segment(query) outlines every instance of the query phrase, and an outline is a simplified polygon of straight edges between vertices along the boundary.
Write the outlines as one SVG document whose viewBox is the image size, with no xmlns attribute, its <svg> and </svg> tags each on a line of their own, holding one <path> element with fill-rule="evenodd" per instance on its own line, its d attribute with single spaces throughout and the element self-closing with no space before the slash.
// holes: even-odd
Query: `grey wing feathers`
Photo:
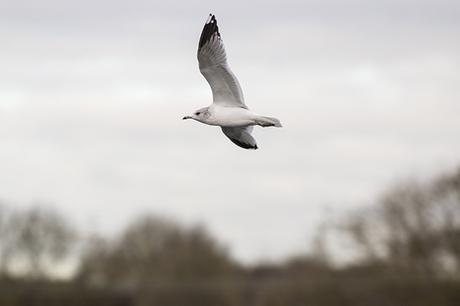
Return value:
<svg viewBox="0 0 460 306">
<path fill-rule="evenodd" d="M 235 144 L 243 148 L 248 149 L 258 149 L 258 147 L 256 143 L 256 141 L 252 136 L 251 134 L 253 127 L 251 126 L 247 127 L 222 127 L 222 130 L 225 135 Z"/>
<path fill-rule="evenodd" d="M 200 38 L 197 57 L 198 57 L 200 71 L 209 83 L 213 94 L 213 99 L 214 103 L 222 104 L 235 107 L 248 108 L 245 104 L 243 94 L 239 82 L 228 66 L 224 45 L 217 25 L 217 21 L 214 15 L 210 14 L 210 16 L 204 27 Z"/>
</svg>

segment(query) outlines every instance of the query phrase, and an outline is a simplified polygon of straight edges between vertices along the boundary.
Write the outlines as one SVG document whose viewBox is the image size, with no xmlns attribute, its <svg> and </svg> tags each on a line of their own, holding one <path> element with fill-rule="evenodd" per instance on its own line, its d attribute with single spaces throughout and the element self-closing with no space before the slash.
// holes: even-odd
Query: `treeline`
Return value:
<svg viewBox="0 0 460 306">
<path fill-rule="evenodd" d="M 0 277 L 4 280 L 17 280 L 50 281 L 60 277 L 58 267 L 64 265 L 78 265 L 77 271 L 70 277 L 72 281 L 100 287 L 132 287 L 151 282 L 168 282 L 204 279 L 208 280 L 230 275 L 238 270 L 238 265 L 228 254 L 227 249 L 208 233 L 208 231 L 201 225 L 186 227 L 173 220 L 153 215 L 146 215 L 135 219 L 117 236 L 110 238 L 99 235 L 81 235 L 64 216 L 49 208 L 38 206 L 14 211 L 5 206 L 0 206 Z"/>
<path fill-rule="evenodd" d="M 320 228 L 311 253 L 289 258 L 282 262 L 244 266 L 231 257 L 226 247 L 201 226 L 185 226 L 171 219 L 152 215 L 144 215 L 134 220 L 115 237 L 105 237 L 100 235 L 84 236 L 56 211 L 39 207 L 17 210 L 0 205 L 0 305 L 22 306 L 41 305 L 162 305 L 253 305 L 260 306 L 303 305 L 458 305 L 460 297 L 460 170 L 423 183 L 412 181 L 397 184 L 372 203 L 336 220 L 327 220 Z M 55 280 L 57 266 L 66 264 L 78 267 L 68 280 Z M 352 258 L 347 264 L 336 264 L 342 257 L 340 247 L 353 251 Z"/>
</svg>

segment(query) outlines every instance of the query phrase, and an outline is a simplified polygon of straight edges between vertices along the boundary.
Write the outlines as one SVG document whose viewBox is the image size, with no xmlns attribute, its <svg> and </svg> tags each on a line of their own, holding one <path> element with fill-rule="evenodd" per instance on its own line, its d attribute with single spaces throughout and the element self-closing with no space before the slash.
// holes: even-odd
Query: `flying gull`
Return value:
<svg viewBox="0 0 460 306">
<path fill-rule="evenodd" d="M 204 27 L 199 42 L 197 58 L 198 57 L 200 71 L 208 82 L 211 88 L 213 96 L 213 103 L 208 107 L 202 108 L 194 112 L 192 115 L 183 117 L 183 119 L 193 119 L 202 123 L 221 127 L 223 132 L 232 142 L 241 147 L 247 149 L 258 149 L 256 141 L 251 134 L 254 125 L 258 125 L 264 127 L 281 127 L 280 121 L 276 118 L 257 115 L 249 110 L 244 101 L 242 90 L 238 81 L 227 63 L 226 54 L 221 36 L 219 32 L 216 17 L 211 13 Z"/>
</svg>

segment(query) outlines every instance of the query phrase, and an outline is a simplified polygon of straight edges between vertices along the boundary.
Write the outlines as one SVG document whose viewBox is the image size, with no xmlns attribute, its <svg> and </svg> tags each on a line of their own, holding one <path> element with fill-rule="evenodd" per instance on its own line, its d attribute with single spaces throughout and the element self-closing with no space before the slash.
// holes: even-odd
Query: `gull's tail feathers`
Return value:
<svg viewBox="0 0 460 306">
<path fill-rule="evenodd" d="M 259 116 L 256 120 L 257 125 L 259 125 L 263 127 L 282 127 L 282 125 L 280 121 L 276 118 L 273 117 Z"/>
</svg>

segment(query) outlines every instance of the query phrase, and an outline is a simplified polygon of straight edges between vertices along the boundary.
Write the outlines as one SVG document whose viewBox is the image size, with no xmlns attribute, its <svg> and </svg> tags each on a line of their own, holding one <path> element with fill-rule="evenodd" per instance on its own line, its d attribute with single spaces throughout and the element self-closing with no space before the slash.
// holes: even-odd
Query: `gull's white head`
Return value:
<svg viewBox="0 0 460 306">
<path fill-rule="evenodd" d="M 188 119 L 193 119 L 200 122 L 206 122 L 210 115 L 208 107 L 202 108 L 196 111 L 191 115 L 187 116 L 185 116 L 181 119 L 185 120 Z"/>
</svg>

